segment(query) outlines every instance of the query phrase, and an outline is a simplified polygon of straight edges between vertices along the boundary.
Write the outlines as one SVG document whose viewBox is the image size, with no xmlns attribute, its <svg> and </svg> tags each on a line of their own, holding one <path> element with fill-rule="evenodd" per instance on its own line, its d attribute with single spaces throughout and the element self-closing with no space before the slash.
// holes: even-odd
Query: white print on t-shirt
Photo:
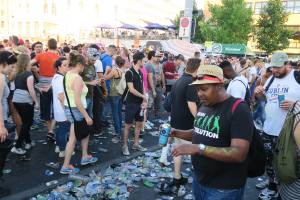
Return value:
<svg viewBox="0 0 300 200">
<path fill-rule="evenodd" d="M 279 107 L 278 95 L 284 95 L 288 94 L 289 90 L 289 86 L 286 84 L 282 85 L 278 84 L 272 87 L 271 86 L 267 92 L 268 99 L 268 103 L 273 103 L 278 104 Z"/>
</svg>

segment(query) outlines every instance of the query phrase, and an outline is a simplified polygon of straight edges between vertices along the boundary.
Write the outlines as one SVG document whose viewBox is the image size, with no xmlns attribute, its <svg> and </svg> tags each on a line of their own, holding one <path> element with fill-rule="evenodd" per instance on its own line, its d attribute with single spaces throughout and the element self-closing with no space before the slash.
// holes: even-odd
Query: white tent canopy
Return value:
<svg viewBox="0 0 300 200">
<path fill-rule="evenodd" d="M 198 51 L 200 51 L 199 47 L 198 47 L 195 45 L 186 41 L 176 39 L 172 40 L 160 41 L 160 43 L 162 46 L 163 50 L 167 51 L 175 55 L 182 54 L 185 58 L 189 58 L 193 57 L 195 52 Z"/>
</svg>

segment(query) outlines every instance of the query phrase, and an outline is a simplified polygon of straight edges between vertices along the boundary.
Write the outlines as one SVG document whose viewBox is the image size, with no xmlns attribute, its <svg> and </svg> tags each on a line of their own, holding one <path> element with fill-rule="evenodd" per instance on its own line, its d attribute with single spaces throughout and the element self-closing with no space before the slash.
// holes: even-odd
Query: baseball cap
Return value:
<svg viewBox="0 0 300 200">
<path fill-rule="evenodd" d="M 100 55 L 97 49 L 95 48 L 88 48 L 87 51 L 87 55 L 88 59 L 93 60 L 98 60 L 100 57 Z"/>
<path fill-rule="evenodd" d="M 215 65 L 203 65 L 205 66 L 200 66 L 197 73 L 197 77 L 196 80 L 190 85 L 196 85 L 209 84 L 220 83 L 224 83 L 224 81 L 223 70 L 219 67 Z"/>
<path fill-rule="evenodd" d="M 286 53 L 282 52 L 277 52 L 273 54 L 271 60 L 270 66 L 273 67 L 283 67 L 286 61 L 287 63 L 288 59 L 288 55 Z"/>
<path fill-rule="evenodd" d="M 142 60 L 145 56 L 143 53 L 138 51 L 139 52 L 136 52 L 133 56 L 133 61 L 135 61 Z"/>
</svg>

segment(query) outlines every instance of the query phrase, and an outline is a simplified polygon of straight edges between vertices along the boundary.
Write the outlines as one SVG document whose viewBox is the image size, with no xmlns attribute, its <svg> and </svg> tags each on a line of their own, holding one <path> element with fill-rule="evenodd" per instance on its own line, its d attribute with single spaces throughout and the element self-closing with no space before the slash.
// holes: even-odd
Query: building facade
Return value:
<svg viewBox="0 0 300 200">
<path fill-rule="evenodd" d="M 286 10 L 289 14 L 288 19 L 286 25 L 289 29 L 293 31 L 293 37 L 290 39 L 290 43 L 288 48 L 284 50 L 287 53 L 291 55 L 300 55 L 300 0 L 283 0 L 282 3 Z M 261 12 L 264 6 L 267 4 L 268 0 L 246 0 L 247 6 L 252 9 L 253 13 L 253 17 L 254 23 L 255 25 L 259 17 Z M 208 0 L 210 1 L 205 1 L 204 6 L 204 14 L 206 19 L 210 17 L 209 8 L 209 4 L 219 4 L 222 2 L 219 0 L 212 0 L 214 1 Z M 256 36 L 254 35 L 249 38 L 248 45 L 248 47 L 252 50 L 256 52 L 260 52 L 262 51 L 257 48 Z"/>
</svg>

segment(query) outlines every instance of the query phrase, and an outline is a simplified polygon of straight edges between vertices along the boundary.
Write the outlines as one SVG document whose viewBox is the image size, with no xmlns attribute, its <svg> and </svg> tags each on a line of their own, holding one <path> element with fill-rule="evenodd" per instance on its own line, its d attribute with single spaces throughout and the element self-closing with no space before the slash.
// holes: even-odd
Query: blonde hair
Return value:
<svg viewBox="0 0 300 200">
<path fill-rule="evenodd" d="M 26 54 L 21 54 L 17 56 L 17 64 L 16 62 L 17 73 L 21 73 L 27 70 L 27 68 L 30 63 L 30 56 Z"/>
</svg>

